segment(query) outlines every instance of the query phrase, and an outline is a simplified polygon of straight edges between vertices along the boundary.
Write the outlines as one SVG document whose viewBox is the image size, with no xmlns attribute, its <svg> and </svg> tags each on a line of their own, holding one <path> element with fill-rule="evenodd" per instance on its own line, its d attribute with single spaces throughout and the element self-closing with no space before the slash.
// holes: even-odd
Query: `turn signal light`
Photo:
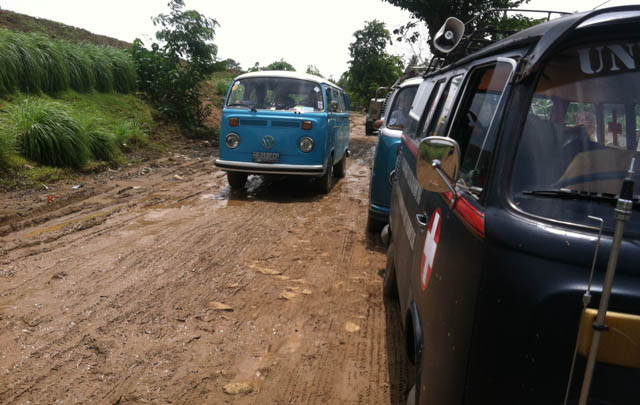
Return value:
<svg viewBox="0 0 640 405">
<path fill-rule="evenodd" d="M 302 124 L 302 129 L 305 130 L 311 130 L 312 128 L 312 122 L 310 121 L 303 121 Z"/>
<path fill-rule="evenodd" d="M 229 125 L 232 127 L 238 127 L 239 125 L 239 118 L 235 117 L 233 117 L 229 119 Z"/>
</svg>

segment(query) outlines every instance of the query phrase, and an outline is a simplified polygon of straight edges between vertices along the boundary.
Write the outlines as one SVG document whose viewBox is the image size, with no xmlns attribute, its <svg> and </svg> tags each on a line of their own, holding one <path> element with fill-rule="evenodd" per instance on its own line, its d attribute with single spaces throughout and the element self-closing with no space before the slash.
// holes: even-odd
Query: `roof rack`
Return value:
<svg viewBox="0 0 640 405">
<path fill-rule="evenodd" d="M 432 58 L 426 67 L 424 75 L 434 72 L 462 58 L 517 32 L 519 30 L 509 30 L 499 29 L 493 26 L 488 26 L 476 29 L 470 33 L 462 36 L 457 45 L 453 46 L 450 50 Z M 497 13 L 502 12 L 506 18 L 507 12 L 530 13 L 539 13 L 546 14 L 546 21 L 550 21 L 552 14 L 557 14 L 561 16 L 567 15 L 572 13 L 558 11 L 548 10 L 514 9 L 502 8 L 504 9 L 492 9 L 477 15 L 464 23 L 464 28 L 470 27 L 469 24 L 481 16 L 492 13 Z M 447 22 L 436 35 L 441 33 L 445 34 Z"/>
</svg>

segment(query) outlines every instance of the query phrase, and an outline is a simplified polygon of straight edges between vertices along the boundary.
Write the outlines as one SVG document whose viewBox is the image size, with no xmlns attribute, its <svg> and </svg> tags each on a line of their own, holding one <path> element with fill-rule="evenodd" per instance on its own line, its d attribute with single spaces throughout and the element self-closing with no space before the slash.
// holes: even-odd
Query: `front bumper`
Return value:
<svg viewBox="0 0 640 405">
<path fill-rule="evenodd" d="M 254 174 L 272 174 L 295 175 L 318 176 L 323 176 L 325 168 L 321 165 L 302 165 L 280 164 L 263 163 L 247 162 L 229 161 L 217 159 L 215 165 L 225 171 L 231 171 L 244 172 Z"/>
</svg>

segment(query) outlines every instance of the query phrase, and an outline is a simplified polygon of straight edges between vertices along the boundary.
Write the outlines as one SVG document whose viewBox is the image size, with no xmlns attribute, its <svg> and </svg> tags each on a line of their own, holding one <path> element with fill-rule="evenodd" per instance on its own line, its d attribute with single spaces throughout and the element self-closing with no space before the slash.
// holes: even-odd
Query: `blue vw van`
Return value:
<svg viewBox="0 0 640 405">
<path fill-rule="evenodd" d="M 249 174 L 270 174 L 308 176 L 317 177 L 320 192 L 328 193 L 333 185 L 333 178 L 342 178 L 346 171 L 346 159 L 349 154 L 349 99 L 346 92 L 331 82 L 313 75 L 279 71 L 263 71 L 244 74 L 237 77 L 230 87 L 223 110 L 220 137 L 220 158 L 215 161 L 216 166 L 226 171 L 229 184 L 232 189 L 243 189 Z"/>
<path fill-rule="evenodd" d="M 408 403 L 426 404 L 640 404 L 640 89 L 640 6 L 636 5 L 571 14 L 521 31 L 469 54 L 465 41 L 426 74 L 414 102 L 399 150 L 397 178 L 392 189 L 389 235 L 388 261 L 383 284 L 385 295 L 398 297 L 409 358 L 416 367 Z M 451 49 L 462 22 L 452 20 L 434 38 Z"/>
<path fill-rule="evenodd" d="M 374 159 L 374 164 L 371 174 L 369 196 L 369 209 L 367 225 L 367 230 L 372 233 L 378 233 L 388 221 L 392 180 L 397 155 L 403 129 L 406 124 L 412 103 L 418 89 L 419 84 L 424 80 L 420 77 L 414 77 L 403 81 L 395 88 L 389 97 L 386 110 L 383 116 L 383 121 Z"/>
</svg>

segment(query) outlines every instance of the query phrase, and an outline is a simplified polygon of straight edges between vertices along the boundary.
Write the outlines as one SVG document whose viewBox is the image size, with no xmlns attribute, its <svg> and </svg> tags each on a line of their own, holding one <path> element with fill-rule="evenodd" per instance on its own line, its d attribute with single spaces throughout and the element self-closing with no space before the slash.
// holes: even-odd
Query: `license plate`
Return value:
<svg viewBox="0 0 640 405">
<path fill-rule="evenodd" d="M 279 153 L 269 152 L 253 152 L 253 160 L 254 162 L 263 163 L 275 163 L 279 162 Z"/>
</svg>

